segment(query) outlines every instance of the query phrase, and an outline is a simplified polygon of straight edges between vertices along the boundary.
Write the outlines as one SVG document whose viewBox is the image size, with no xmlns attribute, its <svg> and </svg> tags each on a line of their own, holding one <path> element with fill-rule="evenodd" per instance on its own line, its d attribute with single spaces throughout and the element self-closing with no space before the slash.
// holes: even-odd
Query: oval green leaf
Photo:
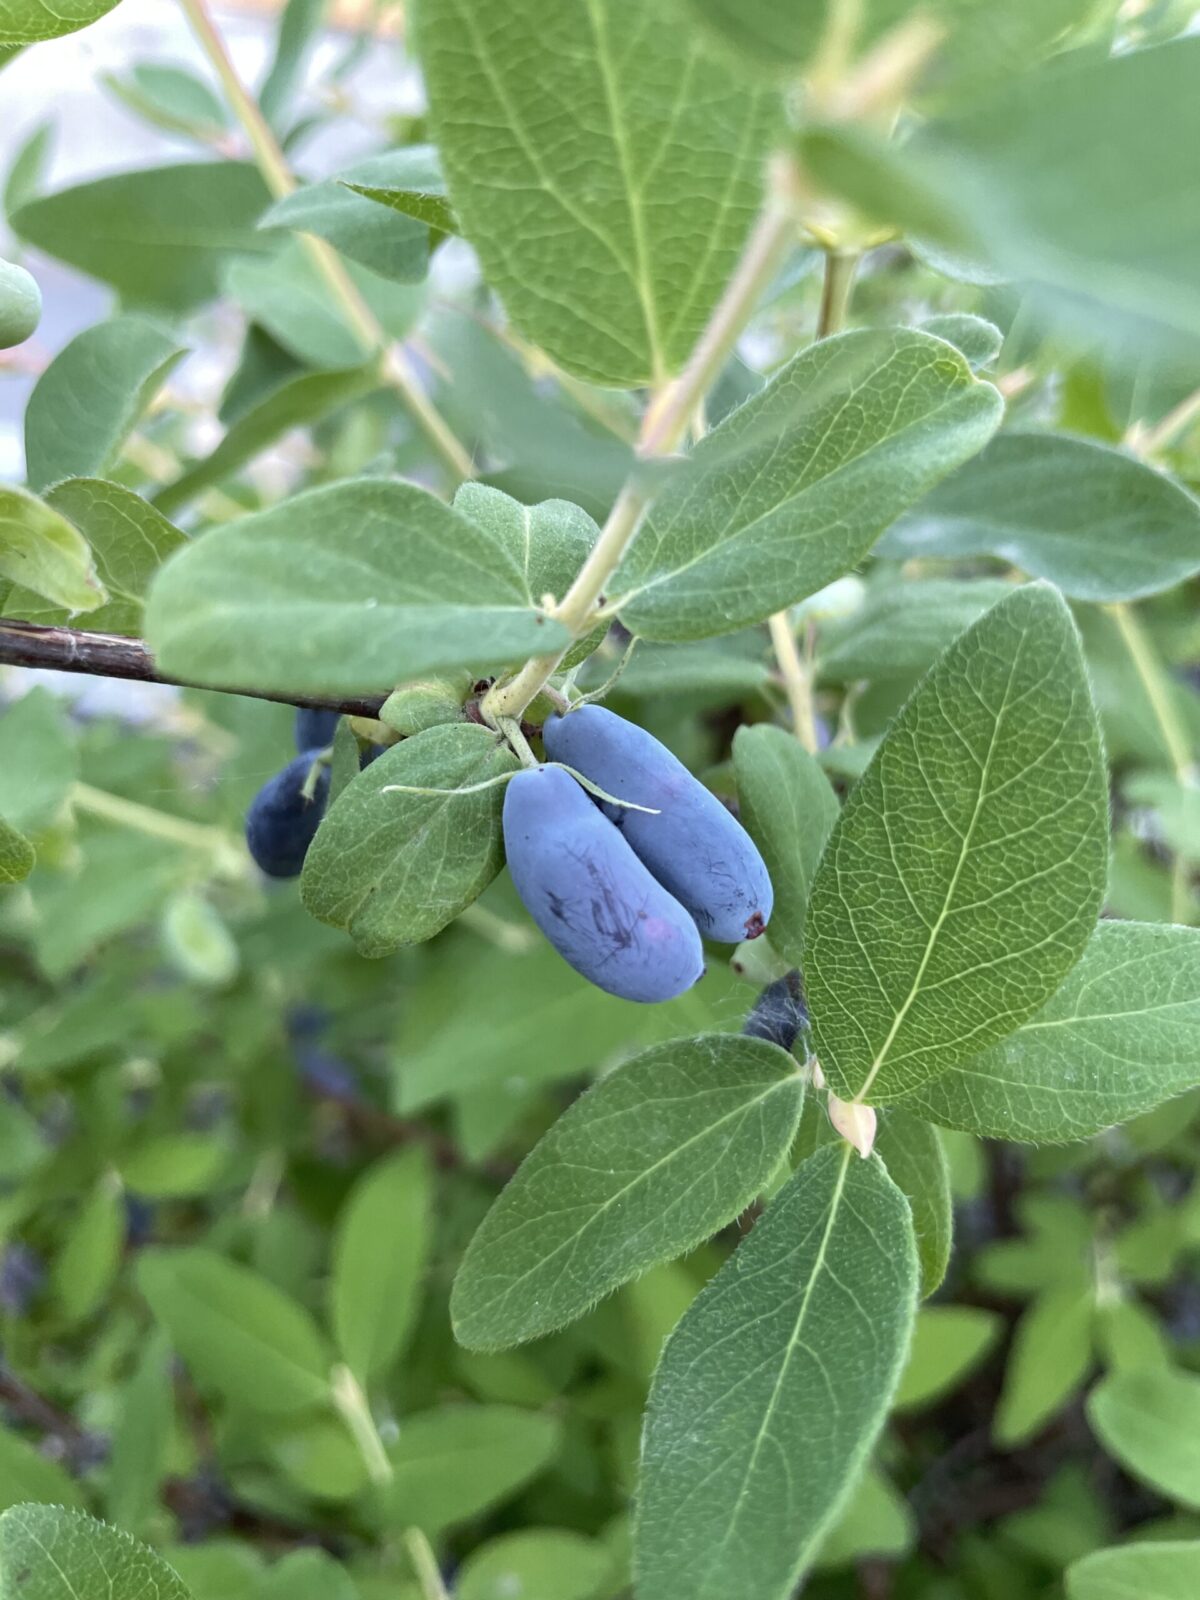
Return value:
<svg viewBox="0 0 1200 1600">
<path fill-rule="evenodd" d="M 1139 1541 L 1126 1546 L 1093 1552 L 1070 1566 L 1064 1575 L 1068 1600 L 1193 1600 L 1200 1591 L 1200 1541 L 1149 1542 Z"/>
<path fill-rule="evenodd" d="M 879 553 L 898 558 L 937 556 L 956 559 L 988 554 L 1053 583 L 1071 598 L 1099 603 L 1136 599 L 1171 587 L 1200 571 L 1200 501 L 1174 480 L 1120 450 L 1095 441 L 1063 435 L 1012 432 L 1000 435 L 977 457 L 944 481 L 887 535 Z"/>
<path fill-rule="evenodd" d="M 853 791 L 826 848 L 809 905 L 804 966 L 816 1051 L 837 1095 L 880 1103 L 897 1100 L 1015 1029 L 1042 1006 L 1074 966 L 1095 926 L 1107 878 L 1108 800 L 1100 738 L 1077 632 L 1061 596 L 1046 584 L 1014 590 L 948 649 L 908 701 Z"/>
<path fill-rule="evenodd" d="M 729 1261 L 702 1291 L 667 1342 L 650 1394 L 643 1436 L 641 1485 L 635 1535 L 636 1592 L 654 1600 L 728 1600 L 732 1594 L 784 1600 L 845 1503 L 885 1417 L 907 1351 L 917 1292 L 917 1263 L 907 1203 L 877 1160 L 861 1161 L 841 1143 L 821 1149 L 797 1170 Z"/>
<path fill-rule="evenodd" d="M 804 1084 L 790 1055 L 756 1038 L 711 1035 L 657 1046 L 625 1064 L 579 1098 L 539 1142 L 492 1208 L 471 1242 L 454 1286 L 451 1309 L 457 1339 L 469 1348 L 493 1350 L 534 1339 L 581 1316 L 602 1297 L 648 1268 L 686 1253 L 721 1228 L 753 1200 L 787 1154 L 803 1106 Z"/>
<path fill-rule="evenodd" d="M 395 745 L 354 778 L 333 804 L 305 860 L 301 888 L 304 905 L 318 919 L 347 929 L 364 956 L 382 956 L 401 946 L 431 938 L 481 894 L 503 865 L 500 825 L 504 786 L 499 784 L 474 793 L 456 792 L 518 769 L 516 757 L 494 733 L 477 725 L 462 723 L 435 727 Z M 406 785 L 438 791 L 432 794 L 385 792 L 390 785 Z"/>
<path fill-rule="evenodd" d="M 1155 1367 L 1111 1373 L 1090 1393 L 1087 1409 L 1089 1421 L 1105 1448 L 1129 1472 L 1179 1504 L 1200 1510 L 1200 1376 L 1179 1370 Z"/>
<path fill-rule="evenodd" d="M 137 1266 L 137 1283 L 152 1311 L 199 1382 L 217 1390 L 233 1402 L 257 1412 L 287 1414 L 323 1405 L 329 1398 L 328 1377 L 331 1359 L 323 1340 L 306 1312 L 266 1279 L 239 1264 L 199 1247 L 155 1249 L 142 1253 Z"/>
<path fill-rule="evenodd" d="M 78 530 L 54 509 L 21 488 L 0 485 L 0 575 L 71 613 L 94 611 L 104 603 L 107 594 L 95 574 L 90 548 Z"/>
<path fill-rule="evenodd" d="M 114 463 L 124 442 L 174 366 L 185 353 L 172 334 L 139 316 L 120 316 L 83 331 L 70 341 L 39 376 L 25 412 L 25 444 L 29 486 L 37 492 L 65 478 L 102 476 Z"/>
<path fill-rule="evenodd" d="M 355 694 L 390 689 L 398 682 L 450 666 L 494 667 L 531 653 L 551 651 L 569 642 L 566 630 L 529 605 L 512 561 L 478 527 L 427 492 L 401 480 L 363 478 L 307 491 L 266 511 L 213 529 L 168 560 L 153 583 L 146 611 L 147 636 L 162 669 L 204 684 L 229 687 L 241 681 L 281 692 Z"/>
<path fill-rule="evenodd" d="M 1075 968 L 1041 1011 L 1007 1039 L 915 1091 L 903 1103 L 936 1123 L 983 1136 L 1040 1143 L 1083 1139 L 1138 1115 L 1200 1083 L 1196 1041 L 1200 1018 L 1200 929 L 1107 921 L 1100 923 Z"/>
<path fill-rule="evenodd" d="M 659 495 L 611 585 L 612 607 L 631 631 L 655 640 L 693 639 L 732 631 L 809 596 L 853 567 L 892 521 L 942 478 L 983 447 L 1000 421 L 1004 404 L 994 387 L 975 378 L 962 354 L 946 342 L 915 330 L 859 330 L 821 341 L 789 361 L 762 390 L 707 434 Z"/>
<path fill-rule="evenodd" d="M 0 1519 L 0 1592 L 27 1600 L 146 1600 L 191 1600 L 190 1593 L 173 1569 L 158 1554 L 123 1531 L 96 1520 L 84 1512 L 55 1505 L 20 1505 L 7 1510 Z"/>
<path fill-rule="evenodd" d="M 425 0 L 414 20 L 433 127 L 455 213 L 517 328 L 569 371 L 600 383 L 629 387 L 663 380 L 681 367 L 730 275 L 758 207 L 769 139 L 779 114 L 778 99 L 735 78 L 694 33 L 663 8 L 636 0 L 512 0 L 499 15 L 489 0 Z"/>
</svg>

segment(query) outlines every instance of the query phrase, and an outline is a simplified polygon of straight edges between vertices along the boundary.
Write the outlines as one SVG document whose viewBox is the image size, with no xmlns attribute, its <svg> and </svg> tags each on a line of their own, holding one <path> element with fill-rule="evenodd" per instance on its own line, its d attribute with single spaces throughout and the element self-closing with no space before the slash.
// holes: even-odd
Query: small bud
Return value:
<svg viewBox="0 0 1200 1600">
<path fill-rule="evenodd" d="M 810 1060 L 810 1067 L 813 1087 L 822 1092 L 827 1086 L 826 1079 L 817 1057 L 813 1056 Z"/>
<path fill-rule="evenodd" d="M 841 1136 L 865 1159 L 871 1154 L 878 1129 L 875 1108 L 856 1102 L 845 1102 L 830 1094 L 828 1101 L 828 1112 L 832 1125 Z"/>
</svg>

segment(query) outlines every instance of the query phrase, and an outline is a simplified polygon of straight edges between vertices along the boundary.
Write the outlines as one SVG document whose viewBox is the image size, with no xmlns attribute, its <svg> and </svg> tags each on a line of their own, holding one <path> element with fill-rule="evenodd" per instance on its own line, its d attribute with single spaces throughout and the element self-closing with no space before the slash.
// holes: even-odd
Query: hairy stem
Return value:
<svg viewBox="0 0 1200 1600">
<path fill-rule="evenodd" d="M 384 1486 L 394 1478 L 394 1470 L 378 1431 L 366 1397 L 358 1380 L 348 1366 L 343 1364 L 334 1367 L 331 1374 L 330 1390 L 334 1405 L 354 1439 L 372 1482 Z"/>
<path fill-rule="evenodd" d="M 815 754 L 818 748 L 811 669 L 801 657 L 788 613 L 784 611 L 774 614 L 769 620 L 769 629 L 772 646 L 788 698 L 795 735 L 809 752 Z"/>
<path fill-rule="evenodd" d="M 1120 602 L 1105 607 L 1113 618 L 1152 708 L 1177 781 L 1185 789 L 1200 789 L 1200 773 L 1194 760 L 1189 736 L 1172 698 L 1170 681 L 1136 613 L 1128 603 Z M 1172 868 L 1171 914 L 1173 922 L 1184 923 L 1188 921 L 1193 862 L 1176 853 Z"/>
<path fill-rule="evenodd" d="M 341 257 L 327 242 L 309 233 L 297 235 L 314 267 L 342 309 L 366 356 L 379 358 L 381 376 L 396 392 L 456 481 L 474 476 L 472 457 L 420 385 L 403 350 L 392 341 L 364 299 Z M 271 194 L 278 200 L 292 193 L 297 185 L 274 134 L 253 97 L 242 82 L 205 0 L 179 0 L 180 6 L 223 87 L 228 103 L 246 134 L 256 164 Z"/>
<path fill-rule="evenodd" d="M 768 619 L 772 645 L 787 694 L 795 735 L 810 753 L 816 753 L 818 747 L 811 667 L 800 656 L 788 611 L 784 610 Z M 822 293 L 814 340 L 819 341 L 839 331 L 844 324 L 860 257 L 858 252 L 829 249 L 825 255 Z"/>
<path fill-rule="evenodd" d="M 197 823 L 102 790 L 78 781 L 70 791 L 71 804 L 77 809 L 141 833 L 221 856 L 235 854 L 240 862 L 244 857 L 244 847 L 224 828 Z"/>
<path fill-rule="evenodd" d="M 86 675 L 195 688 L 212 688 L 160 672 L 144 640 L 117 635 L 30 623 L 24 620 L 0 618 L 0 664 L 55 670 Z M 357 697 L 324 697 L 230 685 L 221 687 L 220 692 L 300 707 L 371 717 L 376 717 L 387 696 Z"/>
<path fill-rule="evenodd" d="M 678 448 L 698 406 L 726 360 L 782 260 L 796 227 L 796 186 L 793 166 L 782 156 L 773 162 L 769 198 L 736 269 L 681 374 L 665 387 L 645 413 L 637 449 L 637 462 L 617 497 L 600 537 L 552 616 L 567 627 L 573 643 L 593 627 L 604 590 L 636 534 L 643 515 L 653 499 L 655 476 L 644 465 L 669 455 Z M 570 646 L 555 654 L 530 658 L 514 678 L 496 685 L 481 704 L 485 715 L 492 721 L 502 717 L 520 717 L 560 665 Z"/>
</svg>

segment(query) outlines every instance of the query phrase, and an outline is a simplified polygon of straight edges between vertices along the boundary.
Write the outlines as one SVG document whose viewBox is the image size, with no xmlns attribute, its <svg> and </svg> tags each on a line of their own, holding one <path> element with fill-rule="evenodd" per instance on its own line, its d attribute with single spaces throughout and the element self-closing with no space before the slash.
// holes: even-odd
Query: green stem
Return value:
<svg viewBox="0 0 1200 1600">
<path fill-rule="evenodd" d="M 299 242 L 341 308 L 368 358 L 378 356 L 380 376 L 396 392 L 456 481 L 475 476 L 471 456 L 421 387 L 403 350 L 392 342 L 359 290 L 341 257 L 325 240 L 301 232 Z M 270 193 L 278 200 L 294 192 L 297 185 L 274 134 L 253 97 L 241 81 L 221 35 L 209 12 L 207 0 L 179 0 L 180 6 L 223 87 L 228 102 L 247 137 L 256 164 Z"/>
<path fill-rule="evenodd" d="M 337 1365 L 331 1373 L 331 1393 L 334 1404 L 354 1439 L 373 1484 L 382 1485 L 390 1483 L 395 1473 L 377 1429 L 362 1387 L 348 1365 Z"/>
<path fill-rule="evenodd" d="M 420 1586 L 423 1600 L 450 1600 L 449 1594 L 442 1580 L 434 1553 L 425 1534 L 419 1528 L 413 1527 L 405 1531 L 403 1539 L 412 1566 Z"/>
<path fill-rule="evenodd" d="M 1105 607 L 1116 625 L 1152 708 L 1178 781 L 1183 787 L 1195 787 L 1197 778 L 1187 731 L 1172 700 L 1170 684 L 1138 616 L 1126 602 L 1118 602 Z"/>
<path fill-rule="evenodd" d="M 797 204 L 794 168 L 782 155 L 773 164 L 769 197 L 740 262 L 682 372 L 657 395 L 643 419 L 635 466 L 617 497 L 599 539 L 552 616 L 567 627 L 572 644 L 591 629 L 604 590 L 633 539 L 654 493 L 653 478 L 643 465 L 671 454 L 679 446 L 698 404 L 712 384 L 780 264 L 796 229 Z M 485 715 L 493 723 L 504 717 L 519 717 L 556 671 L 571 644 L 556 653 L 529 659 L 513 679 L 495 686 L 481 704 Z"/>
<path fill-rule="evenodd" d="M 223 854 L 233 851 L 243 854 L 233 836 L 221 828 L 192 822 L 96 788 L 81 782 L 73 784 L 70 797 L 74 808 L 153 837 L 212 853 Z"/>
<path fill-rule="evenodd" d="M 791 710 L 794 733 L 806 749 L 815 755 L 818 746 L 811 665 L 802 660 L 789 615 L 785 609 L 769 618 L 770 637 Z M 860 256 L 860 252 L 828 249 L 825 256 L 822 292 L 814 339 L 819 341 L 839 331 L 845 323 Z"/>
<path fill-rule="evenodd" d="M 1177 781 L 1183 788 L 1194 789 L 1200 786 L 1200 780 L 1186 727 L 1173 701 L 1170 682 L 1136 613 L 1128 603 L 1118 602 L 1105 608 L 1113 619 L 1150 703 Z M 1184 923 L 1189 920 L 1192 865 L 1186 857 L 1177 854 L 1173 860 L 1171 887 L 1171 914 L 1173 922 Z"/>
</svg>

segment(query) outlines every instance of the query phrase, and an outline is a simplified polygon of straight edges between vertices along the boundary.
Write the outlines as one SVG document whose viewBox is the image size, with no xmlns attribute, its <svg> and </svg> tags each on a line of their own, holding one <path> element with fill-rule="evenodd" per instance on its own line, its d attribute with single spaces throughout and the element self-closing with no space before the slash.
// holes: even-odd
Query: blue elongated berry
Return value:
<svg viewBox="0 0 1200 1600">
<path fill-rule="evenodd" d="M 319 767 L 314 793 L 311 799 L 302 792 L 320 749 L 310 749 L 294 758 L 283 770 L 264 784 L 252 801 L 246 817 L 246 838 L 250 854 L 262 871 L 272 877 L 285 878 L 297 876 L 301 871 L 306 854 L 325 810 L 330 782 L 328 766 Z"/>
<path fill-rule="evenodd" d="M 542 767 L 523 770 L 507 784 L 503 812 L 503 830 L 509 869 L 522 901 L 547 939 L 576 971 L 608 993 L 646 1003 L 670 1000 L 690 988 L 703 974 L 705 960 L 697 927 L 684 908 L 653 878 L 619 832 L 591 802 L 584 790 L 561 768 Z"/>
<path fill-rule="evenodd" d="M 690 912 L 704 936 L 732 944 L 763 933 L 773 909 L 773 891 L 765 863 L 749 835 L 733 815 L 661 743 L 643 729 L 599 706 L 587 706 L 548 719 L 543 730 L 547 755 L 570 766 L 618 798 L 657 810 L 653 814 L 601 804 L 653 875 Z"/>
<path fill-rule="evenodd" d="M 296 748 L 300 753 L 328 747 L 333 741 L 340 718 L 340 713 L 328 710 L 300 707 L 295 712 L 294 732 Z"/>
</svg>

